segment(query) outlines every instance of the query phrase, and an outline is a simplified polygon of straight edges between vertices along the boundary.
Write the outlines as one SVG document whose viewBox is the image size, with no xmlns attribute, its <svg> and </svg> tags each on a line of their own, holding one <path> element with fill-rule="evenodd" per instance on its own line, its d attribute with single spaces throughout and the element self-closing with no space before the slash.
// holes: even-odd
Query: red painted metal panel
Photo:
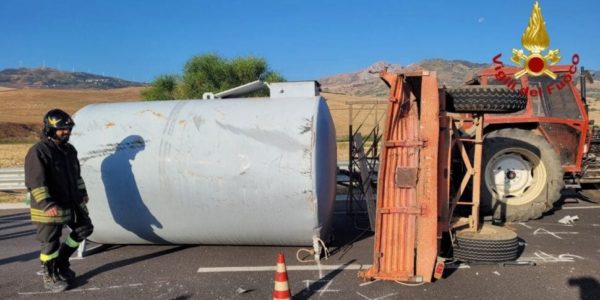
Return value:
<svg viewBox="0 0 600 300">
<path fill-rule="evenodd" d="M 437 251 L 437 181 L 439 125 L 438 115 L 439 109 L 439 100 L 437 82 L 435 73 L 423 72 L 418 76 L 413 74 L 407 76 L 383 72 L 381 76 L 391 89 L 383 140 L 384 146 L 380 158 L 373 267 L 359 275 L 368 279 L 397 280 L 419 282 L 431 282 Z M 397 172 L 409 172 L 414 169 L 418 169 L 416 185 L 411 185 L 407 180 L 400 185 L 396 180 Z"/>
<path fill-rule="evenodd" d="M 422 149 L 420 155 L 419 167 L 420 169 L 417 200 L 419 205 L 426 208 L 423 214 L 418 219 L 417 246 L 417 258 L 416 275 L 421 276 L 427 283 L 432 279 L 436 259 L 438 252 L 437 236 L 438 172 L 438 148 L 440 128 L 439 119 L 439 92 L 435 73 L 432 73 L 428 76 L 422 76 L 420 109 L 420 137 L 428 141 L 427 146 Z"/>
<path fill-rule="evenodd" d="M 566 124 L 577 129 L 581 133 L 578 143 L 577 157 L 574 164 L 563 164 L 564 171 L 569 172 L 580 172 L 582 167 L 583 148 L 586 143 L 589 132 L 589 117 L 587 114 L 579 91 L 571 81 L 568 85 L 576 99 L 576 104 L 581 114 L 581 119 L 552 118 L 535 116 L 533 112 L 532 102 L 529 98 L 526 109 L 520 112 L 509 114 L 497 115 L 488 113 L 485 117 L 486 124 L 526 123 L 535 123 L 546 122 Z M 483 84 L 487 84 L 488 77 L 494 77 L 498 71 L 495 67 L 483 69 L 479 73 Z M 558 66 L 547 66 L 552 72 L 559 74 L 564 74 L 570 72 L 571 65 L 560 65 Z M 523 69 L 515 67 L 503 67 L 502 70 L 506 76 L 511 76 Z M 521 86 L 528 86 L 528 77 L 524 76 L 520 78 Z"/>
</svg>

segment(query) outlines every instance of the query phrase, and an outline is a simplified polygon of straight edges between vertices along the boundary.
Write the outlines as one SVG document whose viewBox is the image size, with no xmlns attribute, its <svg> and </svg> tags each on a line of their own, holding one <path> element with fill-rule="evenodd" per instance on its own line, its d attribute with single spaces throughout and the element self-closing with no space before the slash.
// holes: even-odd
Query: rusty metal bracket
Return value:
<svg viewBox="0 0 600 300">
<path fill-rule="evenodd" d="M 426 206 L 422 205 L 424 206 L 406 207 L 395 207 L 381 208 L 379 209 L 379 213 L 384 214 L 400 214 L 419 215 L 423 215 L 425 212 Z"/>
<path fill-rule="evenodd" d="M 422 140 L 413 140 L 389 141 L 385 142 L 385 146 L 389 148 L 399 147 L 414 148 L 422 148 L 427 147 L 428 143 L 429 142 L 426 139 Z"/>
<path fill-rule="evenodd" d="M 403 188 L 415 188 L 417 184 L 418 174 L 418 168 L 414 167 L 397 167 L 395 174 L 395 186 Z"/>
</svg>

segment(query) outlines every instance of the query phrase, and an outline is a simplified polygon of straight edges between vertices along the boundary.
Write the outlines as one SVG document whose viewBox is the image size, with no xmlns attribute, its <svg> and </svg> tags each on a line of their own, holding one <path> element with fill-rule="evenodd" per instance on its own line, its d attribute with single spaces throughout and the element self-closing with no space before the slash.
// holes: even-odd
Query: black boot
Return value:
<svg viewBox="0 0 600 300">
<path fill-rule="evenodd" d="M 73 280 L 76 276 L 76 274 L 70 267 L 69 257 L 77 250 L 77 248 L 73 248 L 63 243 L 59 249 L 59 254 L 56 260 L 57 274 L 64 280 L 68 281 Z"/>
<path fill-rule="evenodd" d="M 42 262 L 43 276 L 44 287 L 52 292 L 56 293 L 64 291 L 67 287 L 67 283 L 58 276 L 56 272 L 56 259 L 55 259 L 44 262 Z"/>
</svg>

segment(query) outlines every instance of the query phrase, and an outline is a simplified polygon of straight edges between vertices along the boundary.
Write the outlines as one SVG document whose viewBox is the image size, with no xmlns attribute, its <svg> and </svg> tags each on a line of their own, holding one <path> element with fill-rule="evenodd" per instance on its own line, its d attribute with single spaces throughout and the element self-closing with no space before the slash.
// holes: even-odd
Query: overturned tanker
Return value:
<svg viewBox="0 0 600 300">
<path fill-rule="evenodd" d="M 89 241 L 107 244 L 236 244 L 259 245 L 314 245 L 316 240 L 328 238 L 336 184 L 336 152 L 335 129 L 327 104 L 315 91 L 315 82 L 272 84 L 272 97 L 227 99 L 136 102 L 88 105 L 76 113 L 72 142 L 79 151 L 81 170 L 90 198 L 88 207 L 96 228 Z"/>
</svg>

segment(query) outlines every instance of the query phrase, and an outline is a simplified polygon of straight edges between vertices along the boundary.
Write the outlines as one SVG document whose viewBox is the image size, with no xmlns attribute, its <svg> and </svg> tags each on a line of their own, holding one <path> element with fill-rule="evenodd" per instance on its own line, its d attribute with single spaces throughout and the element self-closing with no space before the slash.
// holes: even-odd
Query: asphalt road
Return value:
<svg viewBox="0 0 600 300">
<path fill-rule="evenodd" d="M 285 253 L 290 287 L 295 299 L 600 299 L 600 204 L 567 197 L 563 206 L 542 219 L 508 226 L 517 231 L 524 244 L 519 260 L 536 262 L 535 266 L 520 266 L 449 264 L 442 280 L 418 286 L 406 286 L 399 283 L 386 281 L 364 282 L 356 277 L 358 269 L 372 263 L 373 236 L 355 227 L 353 219 L 343 214 L 335 214 L 336 238 L 329 247 L 332 255 L 323 262 L 322 272 L 318 271 L 314 262 L 298 262 L 295 256 L 300 247 L 198 246 L 144 246 L 140 245 L 112 246 L 82 259 L 72 259 L 72 267 L 80 276 L 71 289 L 59 295 L 45 293 L 39 274 L 39 246 L 26 209 L 0 210 L 0 299 L 80 299 L 84 298 L 105 299 L 270 299 L 273 288 L 274 268 L 278 251 Z M 568 215 L 580 217 L 573 225 L 558 224 L 558 220 Z M 312 270 L 297 270 L 300 265 Z"/>
</svg>

